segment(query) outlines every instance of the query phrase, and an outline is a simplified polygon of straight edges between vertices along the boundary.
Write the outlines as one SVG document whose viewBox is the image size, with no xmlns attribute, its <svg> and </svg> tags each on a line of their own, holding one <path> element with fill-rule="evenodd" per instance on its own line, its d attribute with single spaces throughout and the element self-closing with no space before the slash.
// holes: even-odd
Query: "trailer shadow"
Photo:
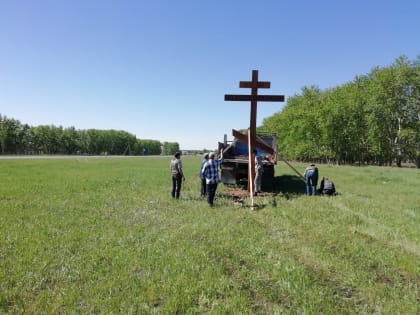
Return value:
<svg viewBox="0 0 420 315">
<path fill-rule="evenodd" d="M 273 178 L 272 192 L 277 194 L 279 193 L 297 195 L 306 194 L 306 185 L 299 176 L 293 175 L 283 175 L 281 176 L 277 176 Z"/>
</svg>

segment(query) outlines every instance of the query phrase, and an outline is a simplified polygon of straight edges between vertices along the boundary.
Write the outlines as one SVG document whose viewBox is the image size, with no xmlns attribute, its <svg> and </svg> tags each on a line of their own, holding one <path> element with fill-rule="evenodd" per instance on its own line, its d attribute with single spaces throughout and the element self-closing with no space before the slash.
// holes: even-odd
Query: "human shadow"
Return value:
<svg viewBox="0 0 420 315">
<path fill-rule="evenodd" d="M 277 194 L 279 193 L 297 195 L 306 194 L 306 185 L 300 177 L 295 175 L 283 175 L 281 176 L 277 176 L 273 178 L 272 192 Z"/>
</svg>

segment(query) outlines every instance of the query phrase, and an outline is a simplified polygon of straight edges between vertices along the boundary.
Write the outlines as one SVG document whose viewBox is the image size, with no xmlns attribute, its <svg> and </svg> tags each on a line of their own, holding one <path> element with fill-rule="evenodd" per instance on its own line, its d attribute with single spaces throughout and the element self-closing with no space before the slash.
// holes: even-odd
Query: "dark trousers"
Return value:
<svg viewBox="0 0 420 315">
<path fill-rule="evenodd" d="M 201 179 L 201 196 L 206 196 L 206 188 L 207 184 L 206 183 L 206 179 Z"/>
<path fill-rule="evenodd" d="M 332 189 L 323 189 L 322 192 L 323 195 L 328 195 L 330 196 L 334 194 L 334 190 Z"/>
<path fill-rule="evenodd" d="M 213 204 L 217 187 L 217 183 L 206 184 L 207 201 L 210 206 L 211 206 L 215 205 Z"/>
<path fill-rule="evenodd" d="M 175 175 L 172 175 L 172 189 L 171 193 L 172 197 L 178 199 L 180 195 L 181 188 L 182 182 L 182 176 L 179 174 Z"/>
</svg>

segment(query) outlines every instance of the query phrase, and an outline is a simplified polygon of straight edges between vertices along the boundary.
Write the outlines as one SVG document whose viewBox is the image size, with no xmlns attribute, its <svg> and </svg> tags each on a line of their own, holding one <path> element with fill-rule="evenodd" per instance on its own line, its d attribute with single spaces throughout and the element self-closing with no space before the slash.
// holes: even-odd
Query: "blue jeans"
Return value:
<svg viewBox="0 0 420 315">
<path fill-rule="evenodd" d="M 315 174 L 313 173 L 309 173 L 306 177 L 306 185 L 307 195 L 316 195 L 317 178 Z"/>
<path fill-rule="evenodd" d="M 316 186 L 311 186 L 307 185 L 306 187 L 307 191 L 307 195 L 316 195 Z"/>
</svg>

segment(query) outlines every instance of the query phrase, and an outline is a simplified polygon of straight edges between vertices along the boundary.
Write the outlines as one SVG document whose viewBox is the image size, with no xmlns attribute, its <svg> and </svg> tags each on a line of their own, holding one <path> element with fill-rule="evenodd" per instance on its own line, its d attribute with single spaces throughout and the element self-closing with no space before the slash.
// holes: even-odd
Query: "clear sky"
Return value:
<svg viewBox="0 0 420 315">
<path fill-rule="evenodd" d="M 224 102 L 224 94 L 250 94 L 250 89 L 239 89 L 239 81 L 250 81 L 252 70 L 259 70 L 260 81 L 271 81 L 271 89 L 260 90 L 262 94 L 283 94 L 286 98 L 300 93 L 303 86 L 318 85 L 322 90 L 354 80 L 355 76 L 369 73 L 376 66 L 389 66 L 399 56 L 404 55 L 413 61 L 420 53 L 420 0 L 295 0 L 291 1 L 273 0 L 258 1 L 244 0 L 58 0 L 0 0 L 0 114 L 32 126 L 51 125 L 84 129 L 107 129 L 126 130 L 140 139 L 179 142 L 181 149 L 215 149 L 225 134 L 232 140 L 231 130 L 249 127 L 250 102 Z M 257 124 L 282 109 L 285 103 L 258 103 Z"/>
</svg>

